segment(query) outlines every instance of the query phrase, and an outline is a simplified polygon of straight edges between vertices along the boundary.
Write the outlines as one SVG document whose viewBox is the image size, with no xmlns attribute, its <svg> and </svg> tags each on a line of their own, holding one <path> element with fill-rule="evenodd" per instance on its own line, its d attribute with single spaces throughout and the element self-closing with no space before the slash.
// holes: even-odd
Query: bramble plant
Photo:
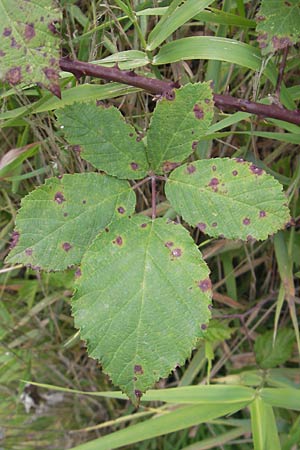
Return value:
<svg viewBox="0 0 300 450">
<path fill-rule="evenodd" d="M 141 139 L 116 108 L 76 103 L 61 110 L 56 115 L 70 145 L 76 146 L 83 158 L 105 173 L 73 174 L 51 179 L 24 198 L 16 220 L 13 245 L 7 262 L 20 263 L 36 269 L 48 270 L 62 270 L 78 264 L 76 287 L 72 302 L 75 324 L 81 331 L 81 336 L 87 343 L 89 354 L 100 361 L 104 370 L 136 405 L 142 394 L 160 378 L 167 376 L 173 368 L 184 363 L 199 339 L 204 337 L 210 316 L 211 285 L 208 268 L 192 239 L 182 225 L 156 216 L 156 180 L 165 180 L 165 192 L 172 208 L 190 225 L 211 236 L 245 240 L 264 239 L 284 226 L 290 218 L 281 186 L 275 179 L 253 164 L 240 159 L 219 158 L 183 163 L 190 155 L 212 120 L 213 112 L 212 93 L 207 83 L 195 83 L 173 90 L 172 95 L 158 100 L 146 136 Z M 151 219 L 135 214 L 135 188 L 123 179 L 151 181 L 153 198 Z"/>
<path fill-rule="evenodd" d="M 299 390 L 272 381 L 272 374 L 245 374 L 245 380 L 238 379 L 238 374 L 223 382 L 234 386 L 183 386 L 179 388 L 146 392 L 161 378 L 165 378 L 178 366 L 182 366 L 201 340 L 205 340 L 210 332 L 210 343 L 230 336 L 230 331 L 218 328 L 217 322 L 211 319 L 212 282 L 209 269 L 193 236 L 193 229 L 202 235 L 252 243 L 265 240 L 292 223 L 288 203 L 295 191 L 284 192 L 282 184 L 269 171 L 268 166 L 255 158 L 244 159 L 239 152 L 230 157 L 212 157 L 199 151 L 202 141 L 229 135 L 220 131 L 251 116 L 268 117 L 290 133 L 273 133 L 275 139 L 295 143 L 299 141 L 300 114 L 283 82 L 284 63 L 278 71 L 269 57 L 279 50 L 284 50 L 283 64 L 289 49 L 300 39 L 299 1 L 262 2 L 256 17 L 259 48 L 221 36 L 190 36 L 164 43 L 177 29 L 195 17 L 202 21 L 211 13 L 219 21 L 217 10 L 209 7 L 214 2 L 207 0 L 165 1 L 161 7 L 150 8 L 148 2 L 134 13 L 128 1 L 115 2 L 125 18 L 135 27 L 143 50 L 117 52 L 95 64 L 60 57 L 59 24 L 62 20 L 59 8 L 50 0 L 41 0 L 38 5 L 28 0 L 0 0 L 0 78 L 18 92 L 24 90 L 32 83 L 48 90 L 37 102 L 0 115 L 10 123 L 26 114 L 54 110 L 56 135 L 83 162 L 85 173 L 67 173 L 49 178 L 23 198 L 15 222 L 7 263 L 23 265 L 34 270 L 48 272 L 74 269 L 76 282 L 71 303 L 75 326 L 86 343 L 89 356 L 97 360 L 114 385 L 119 386 L 135 407 L 144 399 L 186 404 L 156 419 L 157 434 L 146 424 L 143 439 L 174 431 L 234 412 L 249 405 L 255 449 L 280 449 L 273 407 L 299 408 Z M 214 93 L 211 81 L 179 84 L 154 77 L 160 64 L 170 64 L 184 59 L 214 59 L 242 65 L 265 76 L 275 89 L 274 104 L 252 101 Z M 268 332 L 257 339 L 255 349 L 257 363 L 262 370 L 268 370 L 286 361 L 292 350 L 294 335 L 292 331 L 282 328 L 274 345 L 272 333 Z M 101 101 L 142 89 L 155 96 L 155 106 L 141 132 L 118 108 Z M 294 291 L 289 282 L 289 266 L 281 264 L 282 296 L 288 300 L 298 346 L 299 336 L 293 300 Z M 162 16 L 145 40 L 136 17 L 156 13 Z M 104 85 L 80 85 L 65 89 L 71 77 L 65 73 L 72 73 L 77 79 L 86 75 L 111 81 Z M 146 185 L 149 189 L 152 207 L 142 212 L 137 207 L 136 192 Z M 118 431 L 115 437 L 103 437 L 103 448 L 113 448 L 141 440 L 124 435 L 124 440 L 118 441 Z M 240 112 L 213 124 L 216 108 L 233 108 Z M 281 261 L 288 258 L 278 243 L 284 239 L 280 233 L 274 249 Z M 31 144 L 17 155 L 16 160 L 21 162 L 33 152 Z M 236 25 L 238 16 L 224 12 L 225 24 Z M 150 64 L 154 73 L 136 74 L 133 70 Z M 241 131 L 252 136 L 270 137 L 265 131 Z M 241 27 L 253 27 L 253 21 L 240 17 Z M 158 211 L 160 195 L 167 206 L 163 213 Z M 207 345 L 207 359 L 211 361 L 213 350 Z M 124 399 L 124 394 L 113 392 L 108 395 Z M 13 168 L 12 160 L 0 175 Z M 268 377 L 272 388 L 262 386 Z M 284 10 L 288 21 L 280 23 Z"/>
</svg>

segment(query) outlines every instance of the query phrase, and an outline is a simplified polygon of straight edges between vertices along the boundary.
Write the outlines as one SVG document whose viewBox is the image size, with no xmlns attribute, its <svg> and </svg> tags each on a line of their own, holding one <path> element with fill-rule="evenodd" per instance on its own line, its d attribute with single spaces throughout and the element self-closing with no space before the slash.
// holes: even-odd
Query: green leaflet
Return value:
<svg viewBox="0 0 300 450">
<path fill-rule="evenodd" d="M 21 263 L 37 269 L 54 270 L 63 270 L 70 266 L 80 263 L 83 254 L 98 232 L 115 220 L 134 211 L 135 203 L 135 195 L 126 181 L 119 180 L 105 175 L 93 173 L 83 173 L 85 174 L 64 175 L 61 179 L 55 178 L 48 179 L 45 183 L 23 199 L 22 206 L 17 215 L 15 231 L 13 235 L 13 247 L 6 261 L 12 263 Z"/>
<path fill-rule="evenodd" d="M 295 44 L 300 38 L 300 5 L 299 0 L 291 0 L 287 1 L 283 0 L 262 0 L 260 8 L 256 16 L 257 25 L 256 30 L 259 34 L 257 38 L 263 55 L 276 51 Z"/>
<path fill-rule="evenodd" d="M 54 3 L 48 0 L 40 0 L 36 2 L 25 0 L 0 0 L 0 77 L 2 79 L 14 86 L 21 83 L 26 84 L 37 82 L 42 84 L 52 92 L 55 96 L 60 96 L 60 89 L 58 81 L 59 61 L 59 50 L 60 40 L 55 27 L 55 23 L 61 20 L 61 15 Z"/>
<path fill-rule="evenodd" d="M 89 355 L 101 361 L 104 372 L 109 375 L 115 385 L 119 385 L 135 404 L 139 402 L 141 395 L 161 377 L 165 377 L 179 364 L 183 364 L 205 329 L 210 316 L 211 283 L 208 277 L 209 271 L 192 239 L 184 228 L 172 222 L 167 224 L 164 219 L 151 220 L 147 218 L 138 216 L 130 219 L 125 219 L 113 224 L 96 238 L 83 257 L 81 268 L 82 275 L 77 280 L 77 289 L 73 299 L 73 312 L 76 327 L 81 328 L 81 336 L 87 343 Z"/>
<path fill-rule="evenodd" d="M 118 109 L 114 107 L 105 108 L 104 106 L 96 106 L 95 104 L 75 103 L 57 112 L 57 116 L 69 142 L 82 147 L 81 157 L 91 163 L 95 167 L 106 172 L 110 175 L 125 179 L 138 179 L 142 178 L 147 174 L 148 166 L 144 144 L 137 135 L 135 129 L 127 123 Z"/>
<path fill-rule="evenodd" d="M 217 158 L 209 160 L 203 160 L 184 165 L 174 170 L 166 183 L 166 194 L 172 206 L 190 225 L 197 226 L 202 231 L 212 236 L 218 236 L 222 235 L 227 238 L 248 240 L 255 239 L 262 240 L 267 238 L 269 234 L 276 232 L 286 224 L 289 219 L 289 211 L 285 203 L 286 199 L 282 191 L 282 187 L 274 178 L 252 164 L 241 159 Z"/>
<path fill-rule="evenodd" d="M 274 331 L 272 330 L 268 331 L 261 335 L 256 339 L 254 349 L 257 363 L 261 368 L 266 369 L 272 368 L 280 364 L 284 364 L 291 356 L 293 348 L 295 341 L 295 335 L 292 329 L 282 328 L 278 330 L 278 332 L 274 341 Z"/>
<path fill-rule="evenodd" d="M 172 162 L 176 164 L 181 162 L 191 154 L 196 147 L 199 139 L 206 133 L 213 117 L 213 105 L 212 92 L 208 83 L 198 83 L 194 84 L 188 84 L 181 88 L 174 91 L 175 98 L 163 98 L 158 102 L 153 115 L 147 135 L 147 153 L 151 169 L 157 173 L 162 173 L 168 171 L 172 168 Z"/>
</svg>

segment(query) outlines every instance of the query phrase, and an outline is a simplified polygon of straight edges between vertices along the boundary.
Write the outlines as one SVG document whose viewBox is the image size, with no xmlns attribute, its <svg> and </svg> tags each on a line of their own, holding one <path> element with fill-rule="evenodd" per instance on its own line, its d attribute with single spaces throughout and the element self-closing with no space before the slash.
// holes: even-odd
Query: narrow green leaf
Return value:
<svg viewBox="0 0 300 450">
<path fill-rule="evenodd" d="M 147 135 L 147 153 L 151 168 L 157 173 L 162 173 L 168 171 L 172 168 L 172 163 L 179 163 L 189 156 L 197 146 L 198 141 L 207 131 L 213 117 L 213 105 L 212 92 L 208 83 L 197 83 L 195 84 L 188 84 L 178 90 L 174 90 L 174 94 L 175 98 L 162 98 L 158 103 L 153 114 L 149 129 Z"/>
<path fill-rule="evenodd" d="M 151 419 L 138 424 L 132 425 L 129 427 L 75 447 L 74 450 L 111 450 L 142 441 L 173 432 L 209 421 L 225 415 L 231 414 L 245 407 L 248 403 L 242 402 L 235 405 L 212 404 L 185 406 L 162 414 Z"/>
<path fill-rule="evenodd" d="M 196 226 L 202 231 L 212 236 L 218 236 L 223 235 L 227 238 L 249 240 L 254 238 L 259 240 L 266 239 L 268 235 L 275 232 L 286 224 L 289 219 L 289 211 L 285 203 L 285 197 L 282 191 L 282 186 L 271 176 L 267 174 L 261 169 L 252 164 L 241 159 L 217 158 L 209 160 L 202 160 L 181 166 L 173 171 L 166 184 L 166 195 L 172 206 L 190 225 Z"/>
<path fill-rule="evenodd" d="M 100 360 L 105 373 L 109 374 L 114 384 L 119 385 L 135 404 L 139 402 L 141 395 L 161 377 L 166 377 L 175 366 L 183 364 L 205 329 L 210 315 L 209 307 L 211 292 L 211 285 L 208 275 L 209 271 L 192 239 L 184 228 L 173 223 L 166 223 L 163 218 L 152 221 L 147 218 L 138 216 L 131 219 L 125 219 L 114 224 L 96 238 L 82 260 L 82 273 L 77 282 L 77 289 L 73 301 L 73 312 L 75 319 L 75 325 L 81 329 L 82 338 L 86 340 L 90 356 Z"/>
<path fill-rule="evenodd" d="M 111 222 L 134 211 L 135 203 L 135 195 L 128 183 L 108 176 L 94 173 L 87 173 L 83 174 L 65 175 L 60 179 L 56 178 L 48 179 L 45 184 L 39 187 L 24 198 L 16 219 L 16 227 L 13 237 L 13 247 L 7 259 L 8 263 L 22 263 L 34 268 L 39 268 L 47 270 L 63 270 L 72 265 L 80 263 L 83 254 L 96 235 Z"/>
<path fill-rule="evenodd" d="M 186 0 L 186 1 L 175 9 L 174 9 L 170 15 L 169 10 L 173 6 L 171 5 L 166 12 L 166 18 L 164 15 L 162 18 L 154 28 L 149 35 L 148 40 L 147 50 L 151 51 L 158 47 L 161 43 L 182 25 L 186 22 L 192 18 L 206 7 L 214 1 L 210 0 Z M 183 2 L 176 2 L 178 4 L 182 3 Z"/>
<path fill-rule="evenodd" d="M 148 165 L 144 143 L 140 140 L 135 130 L 131 125 L 126 123 L 124 118 L 118 109 L 114 107 L 107 108 L 93 104 L 77 103 L 66 107 L 57 112 L 57 116 L 69 142 L 74 145 L 81 146 L 81 157 L 91 163 L 97 168 L 106 172 L 110 175 L 116 176 L 120 178 L 133 179 L 143 178 L 147 174 Z"/>
<path fill-rule="evenodd" d="M 256 30 L 259 34 L 257 38 L 263 55 L 276 51 L 292 45 L 296 43 L 300 40 L 300 5 L 299 0 L 291 0 L 287 1 L 283 0 L 262 0 L 259 10 L 256 16 L 257 25 Z"/>
<path fill-rule="evenodd" d="M 116 63 L 121 70 L 127 70 L 145 66 L 150 63 L 146 53 L 136 50 L 128 50 L 126 51 L 118 52 L 100 60 L 95 62 L 101 66 L 112 67 L 116 65 Z"/>
<path fill-rule="evenodd" d="M 295 342 L 295 337 L 293 329 L 282 328 L 278 330 L 274 343 L 274 331 L 272 330 L 268 331 L 261 335 L 256 339 L 254 348 L 257 363 L 262 369 L 272 368 L 280 364 L 284 364 L 290 357 L 292 353 L 293 345 Z"/>
<path fill-rule="evenodd" d="M 272 388 L 264 388 L 260 390 L 260 396 L 264 401 L 272 406 L 282 408 L 291 409 L 295 410 L 300 411 L 300 389 L 286 388 L 280 388 L 276 389 Z"/>
<path fill-rule="evenodd" d="M 60 89 L 58 81 L 59 61 L 59 48 L 60 40 L 55 27 L 55 23 L 61 20 L 61 14 L 52 0 L 39 0 L 39 2 L 35 2 L 24 0 L 0 0 L 0 64 L 1 68 L 0 73 L 0 78 L 15 86 L 21 83 L 28 84 L 35 82 L 41 83 L 53 93 L 60 97 Z"/>
<path fill-rule="evenodd" d="M 251 420 L 254 448 L 254 450 L 281 450 L 281 447 L 279 438 L 274 414 L 273 409 L 270 405 L 266 404 L 261 398 L 256 398 L 250 405 Z"/>
</svg>

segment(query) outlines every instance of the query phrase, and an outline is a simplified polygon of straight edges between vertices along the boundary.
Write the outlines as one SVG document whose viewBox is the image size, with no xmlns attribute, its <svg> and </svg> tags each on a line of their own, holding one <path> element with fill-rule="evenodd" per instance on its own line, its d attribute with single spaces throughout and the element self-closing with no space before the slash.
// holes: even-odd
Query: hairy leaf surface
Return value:
<svg viewBox="0 0 300 450">
<path fill-rule="evenodd" d="M 300 40 L 300 5 L 299 0 L 291 0 L 287 1 L 283 0 L 262 0 L 260 8 L 257 15 L 256 14 L 257 25 L 256 29 L 259 34 L 258 39 L 261 50 L 264 55 L 295 44 Z"/>
<path fill-rule="evenodd" d="M 91 163 L 95 167 L 119 178 L 134 179 L 142 178 L 147 174 L 148 165 L 144 143 L 137 134 L 134 128 L 130 125 L 126 123 L 124 118 L 118 109 L 114 107 L 105 108 L 104 106 L 96 106 L 95 104 L 75 103 L 56 113 L 67 138 L 70 143 L 81 147 L 81 157 Z"/>
<path fill-rule="evenodd" d="M 157 173 L 167 172 L 190 155 L 197 146 L 199 140 L 207 130 L 213 118 L 213 107 L 212 92 L 208 83 L 199 83 L 195 84 L 188 84 L 181 88 L 175 90 L 168 96 L 161 99 L 156 106 L 147 135 L 147 152 L 151 168 Z"/>
<path fill-rule="evenodd" d="M 55 25 L 61 19 L 61 15 L 54 2 L 50 0 L 40 0 L 37 2 L 30 0 L 0 0 L 0 78 L 15 86 L 21 83 L 30 83 L 37 82 L 43 85 L 56 95 L 60 97 L 60 89 L 58 81 L 59 61 L 59 48 L 60 42 Z"/>
<path fill-rule="evenodd" d="M 125 218 L 114 224 L 96 238 L 84 256 L 81 267 L 82 274 L 77 281 L 77 290 L 73 299 L 73 311 L 76 326 L 80 328 L 82 338 L 86 340 L 90 356 L 100 360 L 104 371 L 110 376 L 114 384 L 119 385 L 136 405 L 144 391 L 150 387 L 161 377 L 165 377 L 179 364 L 183 364 L 206 327 L 210 314 L 211 283 L 208 277 L 209 271 L 192 239 L 184 228 L 173 223 L 166 223 L 164 219 L 151 220 L 145 217 L 135 217 L 130 219 Z"/>
<path fill-rule="evenodd" d="M 35 268 L 50 270 L 63 270 L 72 265 L 80 263 L 83 254 L 98 232 L 113 221 L 133 212 L 135 205 L 135 195 L 127 182 L 104 175 L 93 173 L 83 173 L 85 174 L 64 175 L 61 179 L 55 178 L 48 179 L 45 184 L 39 187 L 23 199 L 21 208 L 18 213 L 16 221 L 16 227 L 13 237 L 12 249 L 7 259 L 8 263 L 22 263 Z"/>
<path fill-rule="evenodd" d="M 203 160 L 184 165 L 174 170 L 170 176 L 166 185 L 166 194 L 173 208 L 190 224 L 197 227 L 202 231 L 212 236 L 218 236 L 222 235 L 227 238 L 248 240 L 255 239 L 262 240 L 267 238 L 269 234 L 276 232 L 286 224 L 290 217 L 282 187 L 278 181 L 253 164 L 240 159 L 216 158 L 209 160 Z"/>
</svg>

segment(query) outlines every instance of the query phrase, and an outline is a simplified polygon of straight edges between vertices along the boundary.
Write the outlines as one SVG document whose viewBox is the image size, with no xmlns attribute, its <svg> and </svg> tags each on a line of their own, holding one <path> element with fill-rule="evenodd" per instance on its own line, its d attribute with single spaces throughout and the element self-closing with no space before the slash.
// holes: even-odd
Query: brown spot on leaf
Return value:
<svg viewBox="0 0 300 450">
<path fill-rule="evenodd" d="M 18 44 L 15 38 L 13 37 L 11 38 L 11 42 L 10 46 L 13 48 L 17 48 L 17 49 L 21 48 L 21 44 Z M 27 51 L 25 48 L 25 52 Z"/>
<path fill-rule="evenodd" d="M 6 37 L 10 36 L 12 32 L 11 28 L 6 27 L 5 29 L 4 27 L 3 36 Z"/>
<path fill-rule="evenodd" d="M 190 164 L 188 165 L 187 166 L 187 173 L 190 174 L 194 173 L 196 171 L 196 167 L 194 165 Z"/>
<path fill-rule="evenodd" d="M 217 222 L 213 222 L 212 225 L 212 227 L 217 227 Z"/>
<path fill-rule="evenodd" d="M 109 228 L 107 226 L 105 229 L 105 232 L 109 233 L 107 232 L 109 232 Z"/>
<path fill-rule="evenodd" d="M 266 217 L 266 211 L 265 210 L 261 210 L 259 213 L 259 217 L 264 218 L 262 217 Z"/>
<path fill-rule="evenodd" d="M 0 57 L 4 57 L 6 54 L 4 51 L 0 50 Z"/>
<path fill-rule="evenodd" d="M 10 69 L 6 74 L 6 80 L 12 85 L 14 85 L 19 84 L 22 78 L 21 73 L 21 67 L 17 66 Z"/>
<path fill-rule="evenodd" d="M 171 241 L 166 241 L 168 242 L 165 242 L 164 246 L 165 244 L 165 247 L 170 248 L 175 244 Z"/>
<path fill-rule="evenodd" d="M 137 163 L 136 162 L 132 162 L 130 165 L 133 171 L 134 170 L 138 170 L 139 167 Z"/>
<path fill-rule="evenodd" d="M 287 37 L 281 37 L 273 36 L 272 38 L 272 42 L 275 50 L 282 49 L 293 45 L 292 41 Z"/>
<path fill-rule="evenodd" d="M 207 279 L 202 280 L 198 283 L 198 287 L 204 292 L 205 292 L 211 289 L 212 286 L 211 281 L 209 278 L 205 278 Z"/>
<path fill-rule="evenodd" d="M 206 230 L 207 225 L 204 223 L 198 223 L 197 226 L 198 229 L 203 232 Z"/>
<path fill-rule="evenodd" d="M 117 236 L 115 240 L 114 239 L 113 243 L 119 245 L 117 246 L 121 246 L 123 244 L 123 240 L 121 236 Z"/>
<path fill-rule="evenodd" d="M 28 23 L 25 25 L 25 29 L 24 34 L 26 40 L 28 41 L 30 40 L 36 35 L 34 25 L 33 23 Z"/>
<path fill-rule="evenodd" d="M 61 99 L 61 91 L 60 87 L 58 83 L 53 83 L 48 86 L 49 91 L 58 98 Z"/>
<path fill-rule="evenodd" d="M 85 200 L 86 199 L 82 200 L 82 204 L 86 204 L 88 202 Z"/>
<path fill-rule="evenodd" d="M 198 144 L 199 141 L 193 141 L 192 146 L 192 150 L 195 150 L 197 148 Z"/>
<path fill-rule="evenodd" d="M 243 224 L 247 226 L 248 225 L 249 225 L 251 221 L 250 222 L 250 218 L 247 217 L 243 219 Z"/>
<path fill-rule="evenodd" d="M 72 247 L 72 245 L 70 243 L 66 242 L 62 244 L 62 247 L 64 251 L 68 252 Z"/>
<path fill-rule="evenodd" d="M 166 172 L 170 172 L 170 171 L 175 169 L 175 168 L 180 166 L 180 163 L 175 162 L 165 161 L 163 164 L 163 171 Z"/>
<path fill-rule="evenodd" d="M 58 191 L 58 193 L 57 191 L 54 197 L 54 200 L 59 204 L 63 203 L 65 200 L 65 198 L 62 192 Z"/>
<path fill-rule="evenodd" d="M 134 372 L 135 374 L 139 374 L 140 375 L 144 373 L 143 369 L 141 365 L 135 365 L 134 368 Z"/>
<path fill-rule="evenodd" d="M 182 250 L 180 248 L 176 248 L 171 251 L 173 252 L 171 252 L 174 257 L 180 257 L 182 254 Z"/>
<path fill-rule="evenodd" d="M 31 256 L 33 251 L 32 250 L 31 248 L 27 248 L 25 251 L 25 253 L 27 256 Z"/>
<path fill-rule="evenodd" d="M 76 272 L 75 273 L 75 277 L 78 278 L 80 277 L 82 273 L 80 268 L 77 268 Z"/>
<path fill-rule="evenodd" d="M 214 192 L 217 192 L 218 191 L 219 179 L 217 178 L 212 178 L 209 183 L 208 186 L 210 186 Z"/>
<path fill-rule="evenodd" d="M 214 165 L 210 168 L 212 168 L 212 171 L 216 171 L 217 169 L 218 168 Z"/>
<path fill-rule="evenodd" d="M 43 69 L 44 75 L 45 73 L 46 78 L 52 81 L 57 81 L 58 79 L 58 74 L 56 70 L 50 67 L 47 67 Z"/>
<path fill-rule="evenodd" d="M 11 237 L 10 249 L 12 249 L 17 245 L 19 240 L 20 234 L 18 231 L 13 231 Z"/>
<path fill-rule="evenodd" d="M 120 214 L 124 214 L 125 212 L 125 211 L 124 207 L 120 206 L 120 208 L 119 206 L 117 210 Z"/>
<path fill-rule="evenodd" d="M 196 104 L 193 109 L 194 114 L 196 118 L 197 119 L 203 119 L 204 115 L 203 109 L 197 104 Z"/>
<path fill-rule="evenodd" d="M 147 226 L 147 224 L 146 223 L 142 223 L 141 226 L 141 228 L 146 228 Z"/>
<path fill-rule="evenodd" d="M 135 395 L 139 400 L 142 396 L 142 392 L 141 391 L 136 389 L 134 392 Z"/>
<path fill-rule="evenodd" d="M 249 168 L 252 173 L 259 176 L 263 174 L 264 172 L 264 170 L 258 167 L 253 164 L 251 164 Z"/>
<path fill-rule="evenodd" d="M 66 212 L 64 212 L 63 216 L 66 217 L 68 216 L 68 213 Z"/>
<path fill-rule="evenodd" d="M 207 325 L 205 324 L 201 324 L 201 328 L 202 330 L 206 330 L 207 329 Z"/>
<path fill-rule="evenodd" d="M 238 171 L 237 170 L 233 170 L 232 173 L 233 176 L 237 176 L 238 175 Z"/>
</svg>

